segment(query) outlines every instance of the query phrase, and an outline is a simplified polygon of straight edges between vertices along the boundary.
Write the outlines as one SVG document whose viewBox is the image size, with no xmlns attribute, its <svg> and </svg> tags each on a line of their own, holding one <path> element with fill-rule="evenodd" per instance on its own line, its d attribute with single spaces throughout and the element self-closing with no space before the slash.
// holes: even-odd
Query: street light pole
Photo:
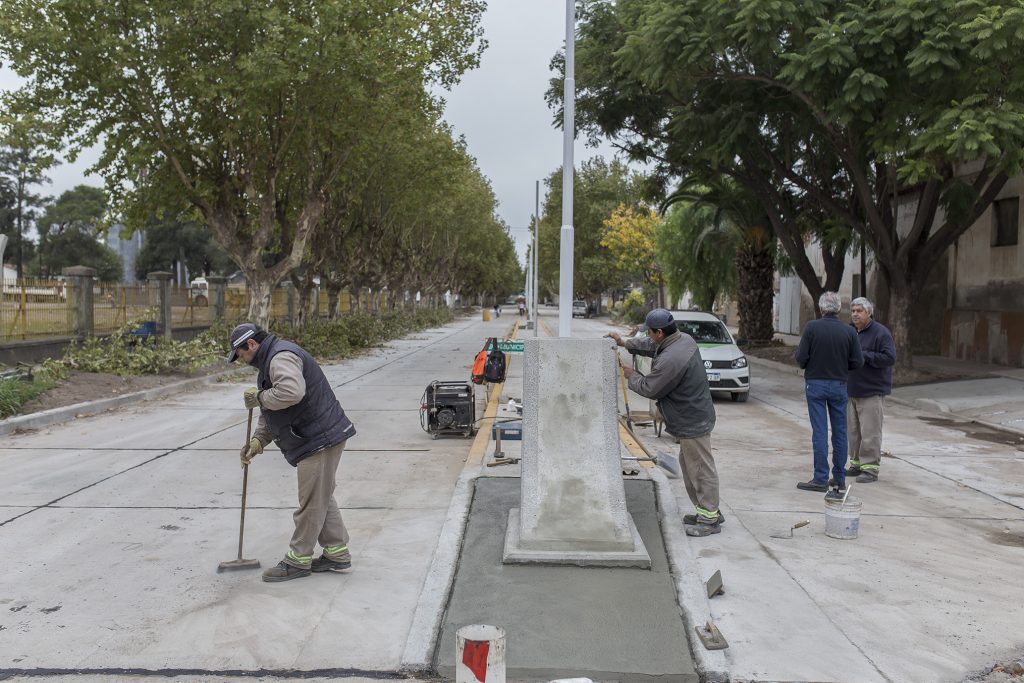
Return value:
<svg viewBox="0 0 1024 683">
<path fill-rule="evenodd" d="M 575 0 L 566 0 L 566 28 L 565 51 L 563 144 L 562 223 L 560 233 L 559 337 L 571 337 L 573 286 L 573 257 L 574 241 L 573 218 L 573 187 L 574 165 L 573 155 L 574 135 L 575 84 L 574 73 L 575 7 Z"/>
<path fill-rule="evenodd" d="M 534 294 L 533 303 L 534 337 L 539 337 L 538 296 L 538 289 L 539 285 L 538 268 L 539 258 L 538 254 L 539 244 L 539 186 L 540 180 L 535 181 L 535 203 L 534 226 L 532 257 L 533 292 Z"/>
</svg>

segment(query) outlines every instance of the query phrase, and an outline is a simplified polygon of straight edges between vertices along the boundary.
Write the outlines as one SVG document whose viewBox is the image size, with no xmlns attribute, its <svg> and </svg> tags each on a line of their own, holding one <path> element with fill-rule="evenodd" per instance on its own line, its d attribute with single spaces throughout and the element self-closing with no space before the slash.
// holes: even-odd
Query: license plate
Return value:
<svg viewBox="0 0 1024 683">
<path fill-rule="evenodd" d="M 720 373 L 716 373 L 708 372 L 707 374 L 707 378 L 709 382 L 716 382 L 720 381 Z"/>
</svg>

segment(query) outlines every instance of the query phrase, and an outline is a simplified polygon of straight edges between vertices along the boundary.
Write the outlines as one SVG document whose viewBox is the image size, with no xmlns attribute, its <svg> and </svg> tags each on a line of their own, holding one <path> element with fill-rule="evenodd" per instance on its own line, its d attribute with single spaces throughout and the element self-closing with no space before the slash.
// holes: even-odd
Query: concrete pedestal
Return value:
<svg viewBox="0 0 1024 683">
<path fill-rule="evenodd" d="M 523 392 L 524 397 L 521 496 L 520 507 L 510 511 L 503 561 L 507 563 L 529 563 L 650 567 L 650 558 L 627 511 L 621 469 L 617 413 L 617 360 L 611 340 L 551 339 L 525 339 Z"/>
</svg>

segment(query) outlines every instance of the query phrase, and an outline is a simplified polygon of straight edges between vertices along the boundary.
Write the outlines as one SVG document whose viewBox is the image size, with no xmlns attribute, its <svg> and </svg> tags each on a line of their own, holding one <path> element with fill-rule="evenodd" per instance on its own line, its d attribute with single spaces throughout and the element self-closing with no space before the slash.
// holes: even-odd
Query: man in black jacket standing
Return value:
<svg viewBox="0 0 1024 683">
<path fill-rule="evenodd" d="M 847 382 L 850 370 L 860 368 L 864 361 L 854 328 L 840 321 L 841 299 L 837 292 L 824 292 L 819 299 L 820 319 L 808 322 L 803 331 L 795 357 L 799 366 L 805 370 L 805 392 L 812 432 L 812 445 L 814 457 L 814 475 L 810 481 L 797 483 L 798 489 L 822 492 L 828 491 L 829 479 L 828 436 L 830 423 L 832 432 L 832 473 L 835 490 L 827 495 L 832 498 L 845 489 L 846 464 L 848 453 L 847 426 Z"/>
<path fill-rule="evenodd" d="M 883 416 L 883 398 L 892 392 L 892 368 L 896 361 L 896 351 L 893 338 L 888 328 L 873 320 L 873 303 L 866 298 L 860 297 L 851 301 L 851 318 L 864 358 L 864 365 L 859 369 L 850 371 L 848 386 L 850 408 L 848 415 L 848 426 L 850 443 L 850 465 L 846 475 L 855 476 L 858 483 L 871 483 L 877 481 L 880 464 Z"/>
<path fill-rule="evenodd" d="M 719 480 L 711 448 L 711 435 L 716 419 L 706 373 L 697 345 L 692 337 L 679 331 L 670 312 L 665 309 L 652 309 L 645 318 L 649 336 L 624 340 L 615 331 L 607 334 L 632 354 L 652 357 L 651 368 L 647 375 L 637 372 L 631 367 L 622 365 L 630 389 L 642 396 L 655 399 L 665 421 L 666 431 L 678 440 L 684 481 L 688 495 L 695 508 L 695 514 L 683 515 L 687 535 L 701 537 L 719 533 L 723 518 L 719 510 Z"/>
<path fill-rule="evenodd" d="M 295 527 L 289 550 L 281 562 L 263 573 L 263 581 L 278 582 L 309 576 L 311 572 L 339 572 L 352 566 L 348 547 L 349 535 L 334 497 L 336 471 L 347 439 L 356 434 L 355 429 L 334 394 L 321 368 L 309 353 L 294 343 L 283 340 L 250 323 L 242 323 L 231 332 L 229 363 L 239 358 L 258 369 L 258 386 L 244 390 L 245 408 L 260 408 L 258 427 L 249 443 L 240 452 L 241 463 L 246 466 L 273 439 L 288 462 L 297 470 L 299 506 L 293 515 Z M 318 541 L 323 549 L 321 557 L 313 559 L 313 552 Z"/>
</svg>

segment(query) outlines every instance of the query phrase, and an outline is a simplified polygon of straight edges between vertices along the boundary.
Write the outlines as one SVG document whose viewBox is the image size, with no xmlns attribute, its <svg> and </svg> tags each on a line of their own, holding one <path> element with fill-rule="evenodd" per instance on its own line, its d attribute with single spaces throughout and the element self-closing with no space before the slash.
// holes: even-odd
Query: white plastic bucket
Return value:
<svg viewBox="0 0 1024 683">
<path fill-rule="evenodd" d="M 857 538 L 859 529 L 860 514 L 862 505 L 862 500 L 849 497 L 844 504 L 841 500 L 825 500 L 825 532 L 828 537 L 847 540 Z"/>
<path fill-rule="evenodd" d="M 458 629 L 456 636 L 456 683 L 506 683 L 506 632 L 500 627 L 488 625 L 468 625 Z"/>
</svg>

